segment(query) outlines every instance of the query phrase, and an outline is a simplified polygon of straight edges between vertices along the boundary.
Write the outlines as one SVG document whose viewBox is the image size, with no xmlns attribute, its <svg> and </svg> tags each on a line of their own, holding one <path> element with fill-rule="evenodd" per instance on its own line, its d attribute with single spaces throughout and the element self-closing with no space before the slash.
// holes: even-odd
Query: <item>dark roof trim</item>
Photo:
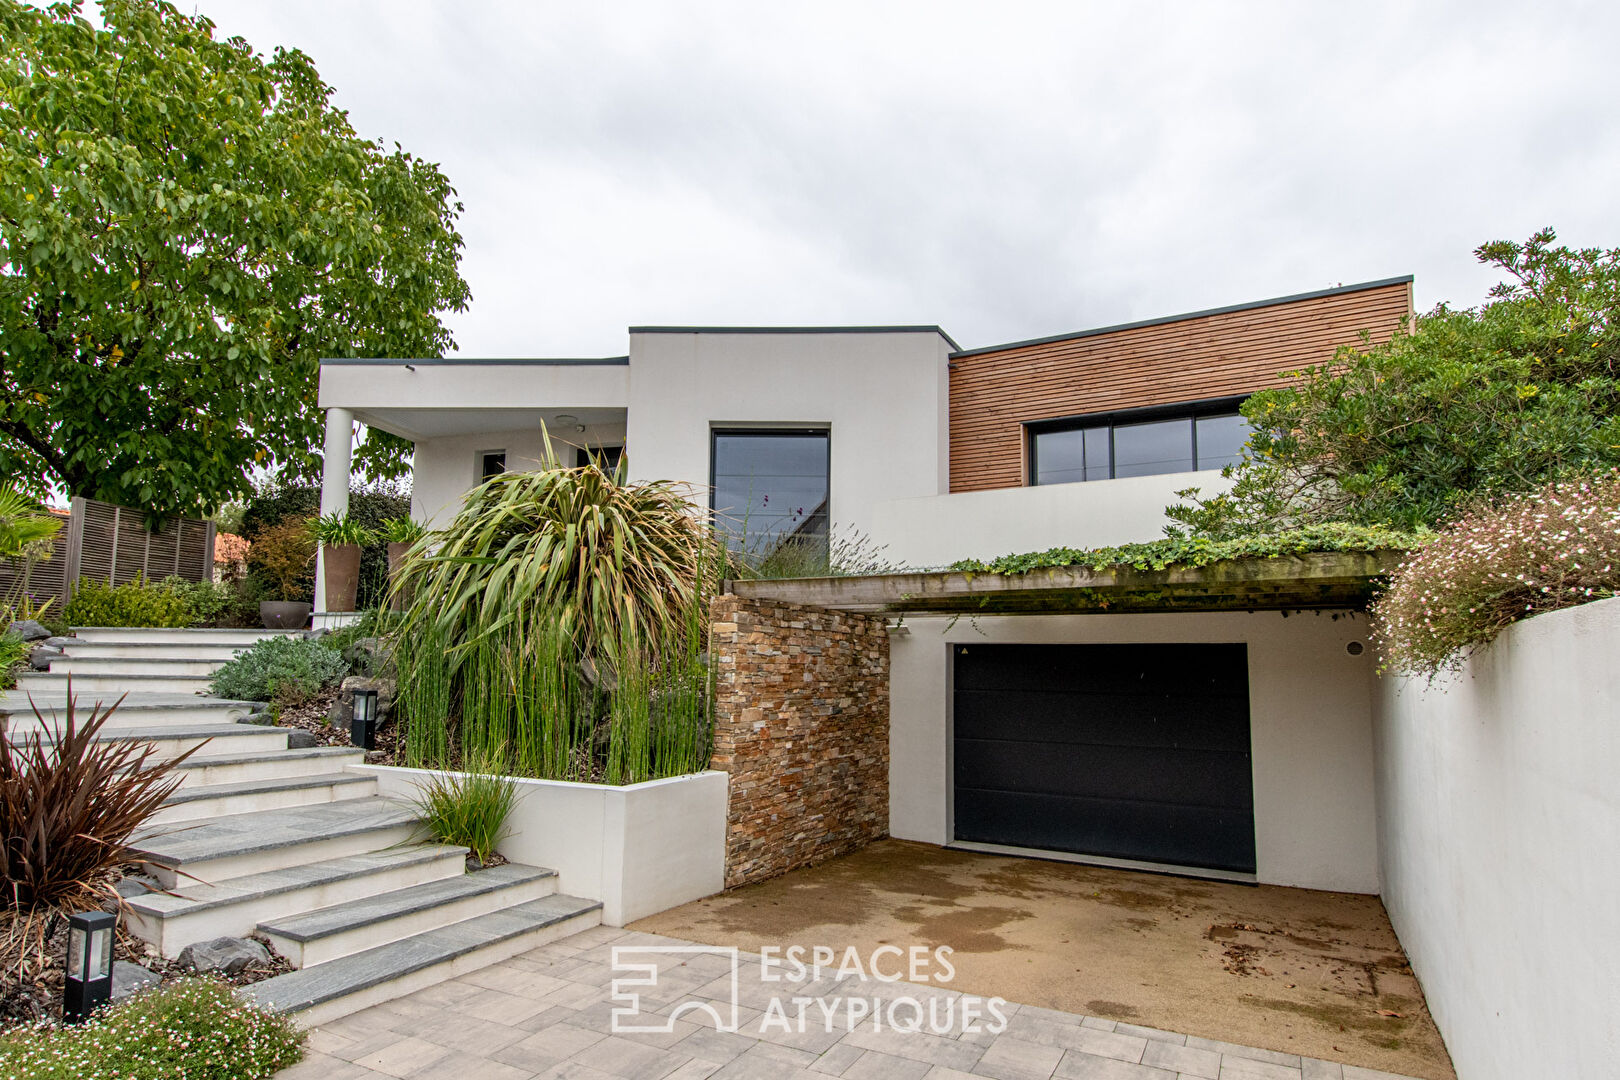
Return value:
<svg viewBox="0 0 1620 1080">
<path fill-rule="evenodd" d="M 1163 325 L 1187 320 L 1339 295 L 1394 285 L 1411 283 L 1415 278 L 1411 274 L 1400 276 L 1214 308 L 1073 332 L 957 351 L 950 354 L 952 359 L 1010 350 L 1023 347 L 1079 339 L 1122 331 Z"/>
<path fill-rule="evenodd" d="M 434 358 L 421 359 L 411 358 L 324 358 L 319 362 L 323 365 L 348 366 L 575 366 L 629 366 L 629 356 L 602 358 L 504 358 L 484 359 Z"/>
<path fill-rule="evenodd" d="M 742 334 L 824 334 L 847 333 L 934 333 L 943 338 L 953 350 L 960 350 L 958 343 L 938 325 L 881 325 L 877 326 L 635 326 L 629 328 L 629 333 Z"/>
</svg>

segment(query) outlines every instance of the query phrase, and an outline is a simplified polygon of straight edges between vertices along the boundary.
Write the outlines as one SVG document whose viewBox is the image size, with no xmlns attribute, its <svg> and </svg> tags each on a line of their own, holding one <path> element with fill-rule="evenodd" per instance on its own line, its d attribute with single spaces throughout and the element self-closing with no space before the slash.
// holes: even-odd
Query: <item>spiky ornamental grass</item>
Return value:
<svg viewBox="0 0 1620 1080">
<path fill-rule="evenodd" d="M 1532 494 L 1483 505 L 1441 529 L 1432 540 L 1404 560 L 1372 607 L 1375 635 L 1386 671 L 1432 678 L 1443 671 L 1459 669 L 1472 652 L 1490 642 L 1511 624 L 1538 614 L 1620 595 L 1620 473 L 1619 469 L 1585 479 L 1553 483 Z"/>
<path fill-rule="evenodd" d="M 413 765 L 450 765 L 461 756 L 503 753 L 523 775 L 589 780 L 599 771 L 622 783 L 691 771 L 707 765 L 707 695 L 690 692 L 703 683 L 701 656 L 706 640 L 706 607 L 723 563 L 707 514 L 688 499 L 686 488 L 670 483 L 627 484 L 622 464 L 610 474 L 596 465 L 500 475 L 469 493 L 450 526 L 419 541 L 395 587 L 395 596 L 408 599 L 397 630 L 407 761 Z M 607 731 L 597 738 L 597 719 L 606 710 Z"/>
<path fill-rule="evenodd" d="M 210 979 L 190 979 L 147 991 L 103 1011 L 82 1026 L 15 1031 L 0 1037 L 0 1074 L 12 1080 L 78 1080 L 92 1077 L 122 1080 L 263 1080 L 301 1060 L 304 1035 L 291 1020 L 260 1010 L 238 999 L 227 985 Z"/>
</svg>

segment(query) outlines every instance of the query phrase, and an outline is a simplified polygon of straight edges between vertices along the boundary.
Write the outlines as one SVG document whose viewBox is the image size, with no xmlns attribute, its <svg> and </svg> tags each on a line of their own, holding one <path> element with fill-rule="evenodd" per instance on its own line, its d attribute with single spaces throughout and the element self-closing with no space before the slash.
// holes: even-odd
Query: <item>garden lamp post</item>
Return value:
<svg viewBox="0 0 1620 1080">
<path fill-rule="evenodd" d="M 75 913 L 69 918 L 69 938 L 64 990 L 64 1017 L 70 1022 L 82 1021 L 111 997 L 115 915 L 102 911 Z"/>
<path fill-rule="evenodd" d="M 374 689 L 358 689 L 353 690 L 353 713 L 350 736 L 352 745 L 368 750 L 375 749 L 375 743 L 378 691 Z"/>
</svg>

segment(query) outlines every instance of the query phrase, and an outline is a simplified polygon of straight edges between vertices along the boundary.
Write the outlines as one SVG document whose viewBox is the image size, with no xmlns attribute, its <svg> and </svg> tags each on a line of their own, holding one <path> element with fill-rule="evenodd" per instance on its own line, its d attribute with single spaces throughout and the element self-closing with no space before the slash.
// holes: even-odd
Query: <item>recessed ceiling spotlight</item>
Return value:
<svg viewBox="0 0 1620 1080">
<path fill-rule="evenodd" d="M 577 425 L 579 421 L 577 417 L 571 414 L 557 414 L 554 419 L 557 424 L 565 427 Z"/>
</svg>

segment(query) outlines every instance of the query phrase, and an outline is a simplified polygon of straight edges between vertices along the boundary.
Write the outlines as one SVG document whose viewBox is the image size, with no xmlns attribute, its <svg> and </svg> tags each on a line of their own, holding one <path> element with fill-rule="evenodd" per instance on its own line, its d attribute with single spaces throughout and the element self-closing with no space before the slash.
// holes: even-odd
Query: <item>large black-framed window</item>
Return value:
<svg viewBox="0 0 1620 1080">
<path fill-rule="evenodd" d="M 826 547 L 830 485 L 830 432 L 824 428 L 713 428 L 711 432 L 711 508 L 731 550 L 763 560 L 789 544 Z"/>
<path fill-rule="evenodd" d="M 1028 424 L 1029 481 L 1033 486 L 1218 469 L 1239 460 L 1251 429 L 1238 410 L 1245 395 L 1065 418 Z"/>
</svg>

